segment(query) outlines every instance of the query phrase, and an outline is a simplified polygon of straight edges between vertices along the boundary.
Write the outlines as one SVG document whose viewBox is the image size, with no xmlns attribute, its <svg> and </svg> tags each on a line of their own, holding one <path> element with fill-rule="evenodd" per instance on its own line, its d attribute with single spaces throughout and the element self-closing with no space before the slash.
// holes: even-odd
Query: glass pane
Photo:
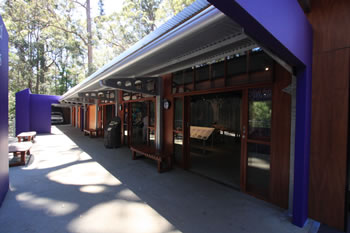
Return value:
<svg viewBox="0 0 350 233">
<path fill-rule="evenodd" d="M 249 72 L 264 71 L 268 71 L 272 69 L 273 63 L 273 59 L 270 57 L 264 52 L 260 50 L 258 50 L 250 53 L 250 57 L 249 62 L 250 62 L 249 67 Z"/>
<path fill-rule="evenodd" d="M 155 124 L 155 103 L 153 101 L 149 102 L 150 105 L 149 110 L 150 112 L 149 111 L 150 117 L 150 126 L 154 126 Z"/>
<path fill-rule="evenodd" d="M 172 85 L 173 93 L 179 93 L 191 91 L 193 90 L 193 69 L 191 68 L 186 70 L 173 73 L 172 81 Z"/>
<path fill-rule="evenodd" d="M 221 62 L 212 64 L 212 78 L 214 79 L 224 77 L 225 69 L 224 65 L 224 61 Z"/>
<path fill-rule="evenodd" d="M 149 128 L 148 131 L 149 132 L 148 139 L 148 144 L 151 146 L 155 146 L 155 132 L 154 128 Z"/>
<path fill-rule="evenodd" d="M 198 82 L 205 81 L 205 80 L 209 80 L 209 65 L 204 65 L 206 66 L 196 68 L 196 80 L 194 81 Z"/>
<path fill-rule="evenodd" d="M 248 143 L 248 149 L 247 182 L 246 187 L 248 192 L 251 192 L 263 196 L 261 197 L 269 198 L 269 190 L 270 168 L 270 147 L 271 146 L 267 145 Z"/>
<path fill-rule="evenodd" d="M 131 99 L 131 93 L 127 92 L 123 92 L 123 100 L 126 101 Z"/>
<path fill-rule="evenodd" d="M 231 58 L 227 60 L 227 74 L 228 76 L 232 76 L 244 73 L 248 72 L 247 71 L 247 61 L 246 56 L 245 54 L 241 55 L 237 54 L 237 55 L 230 57 Z"/>
<path fill-rule="evenodd" d="M 127 145 L 128 143 L 128 104 L 124 103 L 124 108 L 123 106 L 124 112 L 124 122 L 123 126 L 124 130 L 123 137 L 124 135 L 124 144 Z"/>
<path fill-rule="evenodd" d="M 183 100 L 178 98 L 175 98 L 174 101 L 174 130 L 181 131 L 182 131 L 183 117 Z"/>
<path fill-rule="evenodd" d="M 180 133 L 174 133 L 174 154 L 175 162 L 178 163 L 183 163 L 183 155 L 182 151 L 183 145 L 183 135 Z"/>
<path fill-rule="evenodd" d="M 191 96 L 190 114 L 191 118 L 190 137 L 190 148 L 191 170 L 197 173 L 229 185 L 239 188 L 240 182 L 240 169 L 241 147 L 240 131 L 241 125 L 241 92 L 232 92 L 228 93 L 221 93 L 195 96 Z"/>
<path fill-rule="evenodd" d="M 272 103 L 272 90 L 269 88 L 261 88 L 257 89 L 249 89 L 249 111 L 248 134 L 248 138 L 252 139 L 256 139 L 260 140 L 269 141 L 271 136 L 271 125 Z"/>
<path fill-rule="evenodd" d="M 145 102 L 139 102 L 137 103 L 132 103 L 132 132 L 132 137 L 131 141 L 133 145 L 144 144 L 148 143 L 147 142 L 147 137 L 148 121 L 147 110 L 147 106 Z"/>
</svg>

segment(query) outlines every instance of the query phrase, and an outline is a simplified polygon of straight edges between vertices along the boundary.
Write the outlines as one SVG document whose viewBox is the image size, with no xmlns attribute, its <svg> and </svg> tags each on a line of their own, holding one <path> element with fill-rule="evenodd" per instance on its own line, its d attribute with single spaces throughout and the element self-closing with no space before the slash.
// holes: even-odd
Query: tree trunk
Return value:
<svg viewBox="0 0 350 233">
<path fill-rule="evenodd" d="M 36 66 L 37 70 L 36 79 L 36 84 L 35 93 L 38 94 L 39 94 L 39 90 L 40 78 L 39 65 L 39 61 L 37 61 L 37 68 Z"/>
<path fill-rule="evenodd" d="M 92 39 L 91 22 L 91 15 L 90 0 L 87 0 L 86 3 L 86 8 L 87 24 L 88 42 L 88 74 L 90 75 L 93 71 L 93 64 L 92 66 L 93 60 L 93 56 Z"/>
</svg>

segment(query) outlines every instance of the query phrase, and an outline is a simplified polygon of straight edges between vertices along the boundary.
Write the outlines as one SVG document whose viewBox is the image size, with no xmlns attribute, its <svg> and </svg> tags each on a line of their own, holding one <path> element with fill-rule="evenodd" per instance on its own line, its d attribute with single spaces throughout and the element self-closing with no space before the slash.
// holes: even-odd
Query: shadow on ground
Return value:
<svg viewBox="0 0 350 233">
<path fill-rule="evenodd" d="M 179 169 L 160 174 L 157 172 L 156 165 L 152 160 L 144 159 L 133 161 L 128 148 L 108 149 L 104 148 L 102 139 L 85 137 L 79 130 L 68 126 L 55 126 L 53 135 L 39 136 L 33 152 L 35 161 L 27 167 L 10 169 L 11 189 L 0 211 L 0 224 L 5 232 L 150 232 L 154 233 L 161 232 L 221 232 L 307 232 L 308 228 L 301 229 L 291 224 L 289 218 L 285 215 L 285 211 L 265 202 Z"/>
</svg>

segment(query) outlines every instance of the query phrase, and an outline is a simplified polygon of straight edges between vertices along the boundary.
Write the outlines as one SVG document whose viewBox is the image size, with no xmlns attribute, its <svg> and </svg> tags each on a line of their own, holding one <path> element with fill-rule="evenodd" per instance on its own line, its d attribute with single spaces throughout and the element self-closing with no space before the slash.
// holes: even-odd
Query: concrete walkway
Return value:
<svg viewBox="0 0 350 233">
<path fill-rule="evenodd" d="M 33 232 L 37 233 L 64 232 L 83 232 L 94 233 L 125 232 L 136 233 L 140 232 L 159 233 L 163 232 L 218 233 L 234 232 L 265 233 L 295 233 L 308 232 L 311 228 L 311 223 L 302 229 L 292 225 L 284 210 L 278 208 L 270 204 L 180 169 L 176 169 L 162 174 L 157 173 L 155 162 L 147 159 L 131 160 L 131 153 L 127 148 L 111 149 L 104 148 L 102 139 L 93 139 L 86 137 L 77 129 L 67 126 L 61 126 L 52 128 L 52 135 L 38 135 L 33 148 L 31 162 L 25 167 L 10 168 L 10 189 L 0 210 L 0 232 L 13 233 Z"/>
</svg>

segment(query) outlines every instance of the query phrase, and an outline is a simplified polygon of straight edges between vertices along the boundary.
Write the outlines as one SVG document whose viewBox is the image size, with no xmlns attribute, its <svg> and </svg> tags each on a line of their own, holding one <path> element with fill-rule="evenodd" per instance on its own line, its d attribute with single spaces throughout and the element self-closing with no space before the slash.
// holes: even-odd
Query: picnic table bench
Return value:
<svg viewBox="0 0 350 233">
<path fill-rule="evenodd" d="M 23 132 L 17 135 L 18 142 L 25 141 L 30 141 L 34 142 L 34 138 L 36 137 L 36 132 L 34 131 L 30 131 L 28 132 Z"/>
<path fill-rule="evenodd" d="M 13 143 L 8 146 L 9 153 L 13 153 L 14 157 L 20 155 L 21 157 L 19 162 L 11 163 L 10 162 L 10 167 L 15 166 L 25 165 L 26 161 L 25 160 L 25 154 L 30 155 L 30 150 L 32 146 L 32 142 L 28 141 L 30 142 L 19 142 Z"/>
<path fill-rule="evenodd" d="M 142 155 L 146 157 L 154 160 L 157 161 L 157 169 L 159 173 L 160 173 L 166 169 L 163 169 L 163 163 L 165 162 L 167 163 L 167 167 L 166 170 L 170 170 L 172 167 L 171 156 L 168 156 L 163 153 L 156 150 L 154 146 L 144 145 L 131 145 L 130 148 L 132 152 L 132 158 L 133 160 L 137 159 L 136 153 L 137 155 L 137 153 Z"/>
</svg>

